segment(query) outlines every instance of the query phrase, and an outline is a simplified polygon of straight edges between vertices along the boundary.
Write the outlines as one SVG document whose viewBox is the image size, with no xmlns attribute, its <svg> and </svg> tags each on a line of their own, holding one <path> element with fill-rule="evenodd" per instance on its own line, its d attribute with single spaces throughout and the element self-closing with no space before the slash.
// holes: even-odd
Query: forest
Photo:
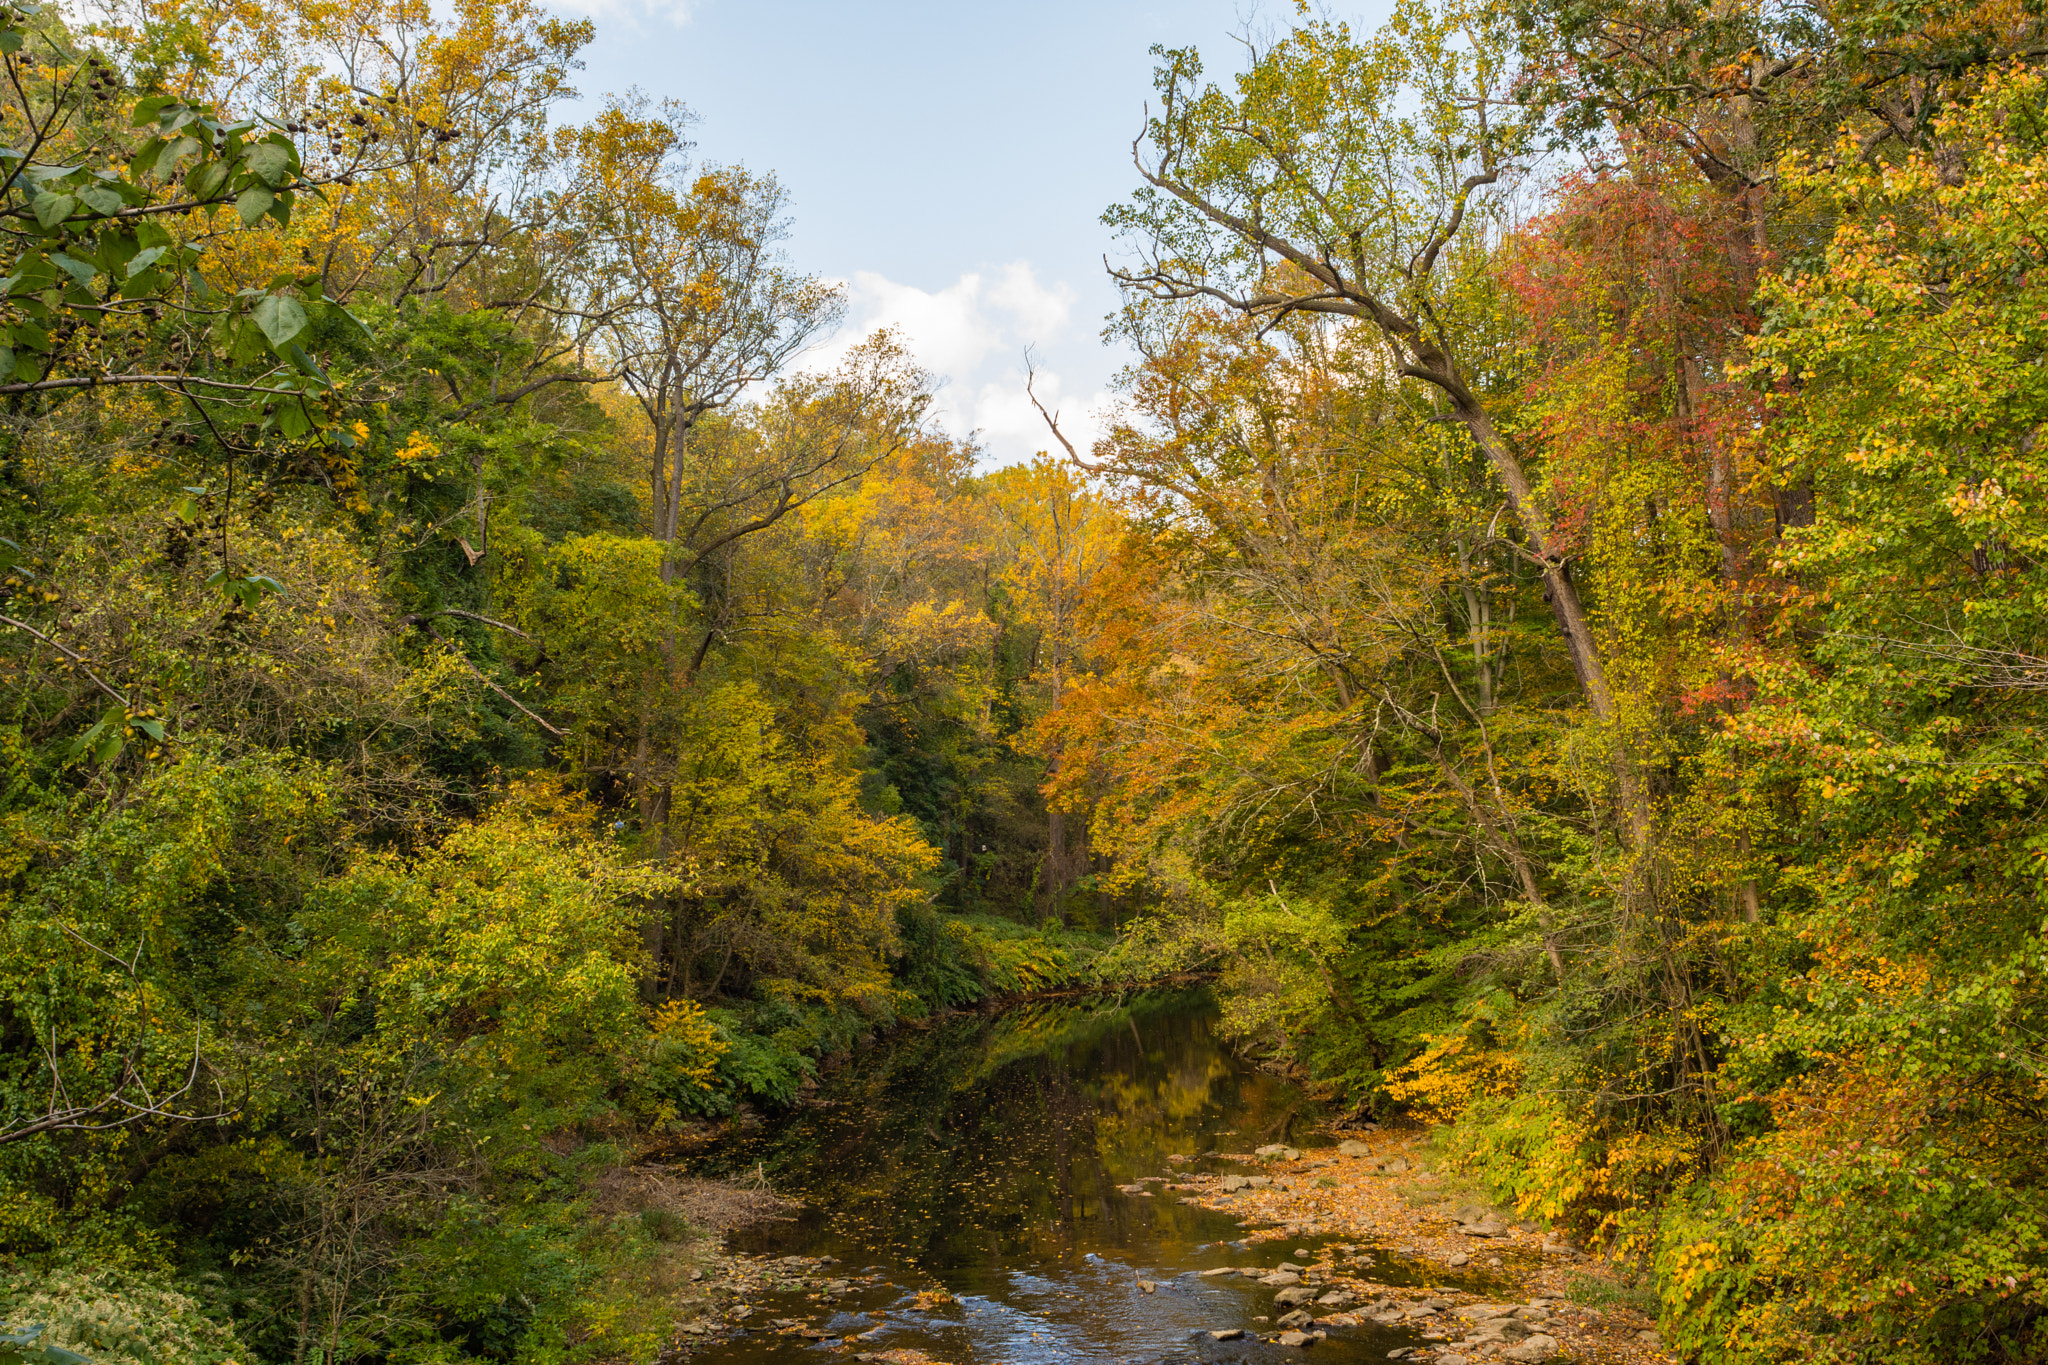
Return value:
<svg viewBox="0 0 2048 1365">
<path fill-rule="evenodd" d="M 1045 409 L 1047 454 L 1003 469 L 936 419 L 933 377 L 886 331 L 824 368 L 806 361 L 845 319 L 844 291 L 789 263 L 790 191 L 771 173 L 700 152 L 688 107 L 652 94 L 579 105 L 574 76 L 594 29 L 525 0 L 187 0 L 79 11 L 0 4 L 0 1306 L 20 1315 L 99 1303 L 99 1358 L 211 1364 L 646 1360 L 659 1340 L 659 1230 L 596 1211 L 598 1182 L 686 1131 L 782 1110 L 865 1040 L 954 1009 L 1056 989 L 1207 976 L 1235 1044 L 1355 1114 L 1426 1124 L 1474 1180 L 1642 1277 L 1671 1350 L 1693 1362 L 2048 1360 L 2048 825 L 2048 270 L 2048 21 L 2036 3 L 1769 5 L 1678 0 L 1405 0 L 1374 30 L 1310 15 L 1227 56 L 1161 48 L 1127 195 L 1101 221 L 1123 304 L 1108 333 L 1132 357 L 1105 437 Z"/>
</svg>

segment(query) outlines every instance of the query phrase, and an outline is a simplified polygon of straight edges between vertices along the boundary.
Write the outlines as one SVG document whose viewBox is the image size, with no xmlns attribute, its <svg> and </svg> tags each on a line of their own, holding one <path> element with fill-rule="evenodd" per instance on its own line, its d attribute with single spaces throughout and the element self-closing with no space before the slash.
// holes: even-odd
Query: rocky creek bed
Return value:
<svg viewBox="0 0 2048 1365">
<path fill-rule="evenodd" d="M 683 1316 L 664 1361 L 864 1360 L 906 1365 L 1029 1365 L 1053 1361 L 1135 1365 L 1299 1359 L 1435 1362 L 1550 1361 L 1606 1365 L 1667 1360 L 1646 1317 L 1598 1299 L 1606 1270 L 1554 1236 L 1471 1200 L 1422 1158 L 1419 1131 L 1330 1130 L 1296 1089 L 1235 1061 L 1211 1036 L 1205 1000 L 1187 995 L 959 1023 L 879 1051 L 818 1092 L 804 1111 L 722 1152 L 726 1165 L 765 1171 L 803 1210 L 732 1232 L 723 1251 L 702 1256 L 678 1307 Z"/>
</svg>

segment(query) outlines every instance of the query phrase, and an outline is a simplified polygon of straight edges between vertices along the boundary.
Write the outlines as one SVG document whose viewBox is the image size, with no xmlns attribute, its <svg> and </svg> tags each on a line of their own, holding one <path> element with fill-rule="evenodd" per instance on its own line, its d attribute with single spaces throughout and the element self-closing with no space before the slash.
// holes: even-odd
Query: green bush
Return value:
<svg viewBox="0 0 2048 1365">
<path fill-rule="evenodd" d="M 35 1272 L 16 1270 L 0 1281 L 0 1317 L 17 1339 L 40 1324 L 34 1347 L 19 1352 L 27 1362 L 62 1362 L 82 1357 L 101 1365 L 243 1365 L 253 1359 L 222 1312 L 209 1313 L 198 1298 L 144 1275 L 111 1270 Z"/>
</svg>

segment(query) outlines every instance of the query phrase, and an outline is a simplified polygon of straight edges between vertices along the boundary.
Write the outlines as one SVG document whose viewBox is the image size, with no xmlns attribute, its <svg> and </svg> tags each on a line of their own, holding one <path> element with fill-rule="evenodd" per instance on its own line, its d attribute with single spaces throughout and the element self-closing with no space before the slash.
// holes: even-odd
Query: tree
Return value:
<svg viewBox="0 0 2048 1365">
<path fill-rule="evenodd" d="M 1034 672 L 1043 669 L 1045 696 L 1038 702 L 1043 715 L 1059 708 L 1069 688 L 1086 675 L 1092 664 L 1086 608 L 1113 553 L 1123 521 L 1109 501 L 1086 487 L 1071 468 L 1044 458 L 997 474 L 989 482 L 1002 566 L 998 574 L 1015 606 L 1015 621 L 1033 633 Z M 1047 849 L 1040 888 L 1046 907 L 1064 915 L 1061 903 L 1087 868 L 1085 844 L 1076 849 L 1063 801 L 1048 803 Z M 1056 785 L 1062 777 L 1060 745 L 1056 737 L 1045 747 L 1046 782 Z"/>
<path fill-rule="evenodd" d="M 838 323 L 843 305 L 834 289 L 782 266 L 775 245 L 785 232 L 786 194 L 772 177 L 753 176 L 742 168 L 710 166 L 693 173 L 688 162 L 687 111 L 672 102 L 657 106 L 639 96 L 611 106 L 571 139 L 575 161 L 571 201 L 576 247 L 592 293 L 585 310 L 607 315 L 605 349 L 646 422 L 650 510 L 655 538 L 670 543 L 687 534 L 683 513 L 689 471 L 684 448 L 696 422 L 777 373 L 794 355 Z"/>
<path fill-rule="evenodd" d="M 1620 720 L 1619 704 L 1572 574 L 1532 475 L 1458 357 L 1456 295 L 1446 284 L 1447 253 L 1476 228 L 1529 142 L 1529 124 L 1507 95 L 1507 45 L 1497 17 L 1476 9 L 1434 12 L 1411 2 L 1376 38 L 1360 44 L 1342 25 L 1311 24 L 1257 55 L 1232 94 L 1201 82 L 1201 61 L 1192 51 L 1166 51 L 1155 82 L 1163 107 L 1146 129 L 1153 160 L 1136 164 L 1150 190 L 1107 216 L 1146 257 L 1141 267 L 1117 272 L 1125 287 L 1162 299 L 1212 298 L 1262 320 L 1299 312 L 1360 319 L 1382 339 L 1393 371 L 1439 392 L 1501 481 L 1592 711 L 1610 726 Z M 1626 762 L 1616 769 L 1639 838 L 1648 820 L 1638 781 Z"/>
</svg>

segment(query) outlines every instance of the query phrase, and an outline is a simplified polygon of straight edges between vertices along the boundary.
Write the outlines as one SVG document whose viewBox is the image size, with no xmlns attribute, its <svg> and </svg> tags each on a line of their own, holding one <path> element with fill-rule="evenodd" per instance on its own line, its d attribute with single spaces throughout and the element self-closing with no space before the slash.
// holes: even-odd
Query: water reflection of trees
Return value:
<svg viewBox="0 0 2048 1365">
<path fill-rule="evenodd" d="M 1199 1211 L 1117 1194 L 1115 1186 L 1168 1170 L 1167 1154 L 1211 1148 L 1226 1128 L 1253 1132 L 1282 1114 L 1290 1088 L 1234 1064 L 1210 1033 L 1207 1001 L 1184 992 L 1095 1001 L 1034 1003 L 997 1014 L 950 1019 L 862 1056 L 823 1089 L 830 1107 L 809 1109 L 728 1154 L 734 1166 L 764 1161 L 782 1186 L 821 1212 L 834 1253 L 881 1254 L 936 1270 L 998 1274 L 1007 1266 L 1190 1233 Z"/>
</svg>

